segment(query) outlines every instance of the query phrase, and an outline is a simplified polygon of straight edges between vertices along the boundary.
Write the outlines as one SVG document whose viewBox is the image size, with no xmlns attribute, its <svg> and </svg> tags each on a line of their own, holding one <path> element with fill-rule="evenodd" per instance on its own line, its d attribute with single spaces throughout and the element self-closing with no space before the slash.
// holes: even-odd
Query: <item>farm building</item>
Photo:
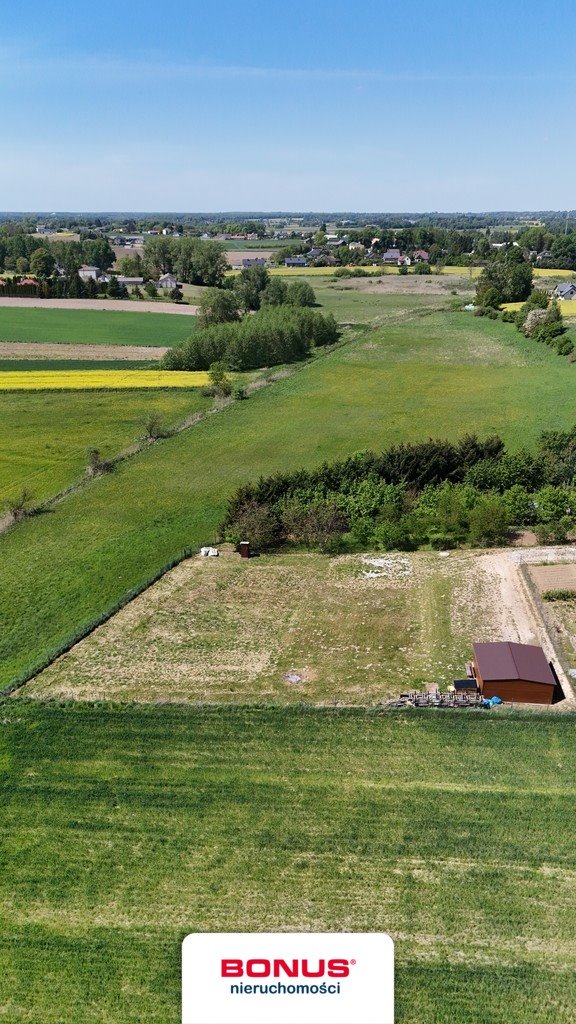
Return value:
<svg viewBox="0 0 576 1024">
<path fill-rule="evenodd" d="M 290 257 L 285 259 L 284 263 L 285 267 L 307 267 L 307 259 L 303 256 L 296 256 L 294 257 Z"/>
<path fill-rule="evenodd" d="M 382 258 L 385 264 L 394 263 L 398 263 L 401 256 L 400 249 L 396 248 L 388 248 L 384 253 Z"/>
<path fill-rule="evenodd" d="M 157 286 L 162 289 L 172 289 L 176 288 L 177 284 L 177 278 L 173 274 L 169 273 L 165 273 L 158 279 Z"/>
<path fill-rule="evenodd" d="M 557 680 L 541 646 L 507 642 L 473 643 L 473 658 L 472 669 L 480 690 L 484 697 L 499 696 L 503 701 L 523 703 L 551 704 Z"/>
</svg>

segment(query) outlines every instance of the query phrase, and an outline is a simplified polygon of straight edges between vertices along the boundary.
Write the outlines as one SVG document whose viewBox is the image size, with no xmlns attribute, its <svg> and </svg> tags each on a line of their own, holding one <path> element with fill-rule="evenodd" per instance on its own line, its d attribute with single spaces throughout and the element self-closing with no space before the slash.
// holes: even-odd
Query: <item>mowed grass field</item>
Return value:
<svg viewBox="0 0 576 1024">
<path fill-rule="evenodd" d="M 50 516 L 32 518 L 0 537 L 3 570 L 0 588 L 0 679 L 3 686 L 14 676 L 41 662 L 46 655 L 152 575 L 182 550 L 214 540 L 230 494 L 239 484 L 276 471 L 317 464 L 368 447 L 380 448 L 392 442 L 436 436 L 456 438 L 467 432 L 500 433 L 512 448 L 531 444 L 543 429 L 569 427 L 576 422 L 575 366 L 521 336 L 514 326 L 460 312 L 401 311 L 394 322 L 388 307 L 386 324 L 373 330 L 367 323 L 349 343 L 200 423 L 191 430 L 157 444 L 59 505 Z"/>
<path fill-rule="evenodd" d="M 0 417 L 3 425 L 0 434 L 0 515 L 6 500 L 17 496 L 24 487 L 33 493 L 35 501 L 45 500 L 81 477 L 87 466 L 89 448 L 98 448 L 104 458 L 110 458 L 144 434 L 144 419 L 153 412 L 158 412 L 166 426 L 174 425 L 193 413 L 211 406 L 211 400 L 202 398 L 198 391 L 177 391 L 158 391 L 100 392 L 89 395 L 81 392 L 51 393 L 5 393 L 0 395 Z"/>
<path fill-rule="evenodd" d="M 172 314 L 99 310 L 83 310 L 0 307 L 0 341 L 11 342 L 40 342 L 84 344 L 160 346 L 177 344 L 191 335 L 195 329 L 196 321 L 194 316 L 176 315 Z"/>
<path fill-rule="evenodd" d="M 435 684 L 444 689 L 461 676 L 471 655 L 471 638 L 489 640 L 501 637 L 497 580 L 484 570 L 475 552 L 453 552 L 446 558 L 435 552 L 352 555 L 333 558 L 313 553 L 283 554 L 244 560 L 225 545 L 218 559 L 197 556 L 183 562 L 18 692 L 28 698 L 161 702 L 311 704 L 373 704 L 398 696 L 400 692 Z"/>
<path fill-rule="evenodd" d="M 0 738 L 3 826 L 0 920 L 2 1017 L 11 1024 L 176 1024 L 180 1019 L 180 941 L 190 931 L 389 931 L 396 942 L 396 1024 L 573 1024 L 576 1007 L 576 850 L 573 839 L 576 760 L 573 717 L 515 713 L 320 711 L 257 708 L 219 709 L 64 706 L 7 700 L 1 710 Z"/>
</svg>

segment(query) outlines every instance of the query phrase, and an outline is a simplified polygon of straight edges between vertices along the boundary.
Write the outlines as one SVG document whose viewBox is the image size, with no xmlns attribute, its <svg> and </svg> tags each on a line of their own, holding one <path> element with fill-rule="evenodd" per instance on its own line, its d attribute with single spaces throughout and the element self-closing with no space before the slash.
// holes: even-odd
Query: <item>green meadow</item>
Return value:
<svg viewBox="0 0 576 1024">
<path fill-rule="evenodd" d="M 308 711 L 302 709 L 137 707 L 42 704 L 21 700 L 3 702 L 0 730 L 4 869 L 0 875 L 1 1017 L 11 1024 L 141 1024 L 177 1024 L 180 1018 L 179 946 L 188 931 L 388 930 L 396 941 L 396 1024 L 573 1024 L 576 1001 L 576 858 L 572 826 L 576 771 L 575 717 L 519 713 Z"/>
<path fill-rule="evenodd" d="M 467 432 L 499 433 L 512 448 L 532 444 L 543 429 L 567 427 L 576 422 L 575 365 L 521 336 L 514 326 L 460 312 L 435 312 L 425 308 L 392 310 L 386 301 L 378 314 L 372 306 L 338 349 L 294 370 L 292 375 L 258 391 L 245 402 L 237 402 L 188 431 L 157 444 L 58 505 L 50 515 L 32 518 L 0 537 L 3 571 L 0 589 L 0 684 L 32 666 L 150 577 L 181 550 L 214 540 L 230 493 L 241 483 L 275 471 L 313 465 L 368 447 L 380 448 L 392 442 L 440 436 L 454 439 Z M 334 292 L 335 302 L 352 303 L 348 293 Z M 380 327 L 369 323 L 380 316 L 385 319 Z"/>
<path fill-rule="evenodd" d="M 134 312 L 99 310 L 77 310 L 65 309 L 0 307 L 0 342 L 39 342 L 83 344 L 158 346 L 170 346 L 178 343 L 189 337 L 195 328 L 195 317 L 181 314 Z"/>
<path fill-rule="evenodd" d="M 24 487 L 31 491 L 35 501 L 43 500 L 55 494 L 79 478 L 86 468 L 88 448 L 98 448 L 105 459 L 117 454 L 144 433 L 144 419 L 153 412 L 157 412 L 167 427 L 177 424 L 192 413 L 210 405 L 210 400 L 201 398 L 199 391 L 144 391 L 103 392 L 88 395 L 82 392 L 0 393 L 0 418 L 2 422 L 0 437 L 0 510 L 7 499 L 15 497 Z"/>
</svg>

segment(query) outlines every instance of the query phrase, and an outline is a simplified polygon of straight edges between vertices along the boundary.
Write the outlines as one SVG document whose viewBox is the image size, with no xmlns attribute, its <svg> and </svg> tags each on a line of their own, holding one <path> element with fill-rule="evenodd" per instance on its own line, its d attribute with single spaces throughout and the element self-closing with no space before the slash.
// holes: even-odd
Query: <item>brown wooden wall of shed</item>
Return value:
<svg viewBox="0 0 576 1024">
<path fill-rule="evenodd" d="M 499 696 L 503 701 L 510 702 L 543 704 L 547 705 L 552 703 L 554 687 L 546 684 L 521 680 L 483 681 L 479 679 L 480 688 L 484 697 L 489 698 L 493 696 Z"/>
</svg>

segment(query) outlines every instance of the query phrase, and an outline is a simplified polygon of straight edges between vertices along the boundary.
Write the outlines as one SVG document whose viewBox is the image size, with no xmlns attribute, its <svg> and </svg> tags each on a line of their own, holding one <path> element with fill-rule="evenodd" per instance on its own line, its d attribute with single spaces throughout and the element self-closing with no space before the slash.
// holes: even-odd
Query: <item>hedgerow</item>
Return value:
<svg viewBox="0 0 576 1024">
<path fill-rule="evenodd" d="M 239 321 L 214 325 L 198 331 L 185 343 L 172 349 L 165 356 L 161 365 L 170 370 L 206 370 L 215 362 L 224 362 L 230 370 L 245 370 L 302 360 L 309 356 L 313 347 L 319 347 L 331 344 L 338 340 L 339 331 L 333 316 L 305 307 L 265 305 L 257 312 Z"/>
</svg>

